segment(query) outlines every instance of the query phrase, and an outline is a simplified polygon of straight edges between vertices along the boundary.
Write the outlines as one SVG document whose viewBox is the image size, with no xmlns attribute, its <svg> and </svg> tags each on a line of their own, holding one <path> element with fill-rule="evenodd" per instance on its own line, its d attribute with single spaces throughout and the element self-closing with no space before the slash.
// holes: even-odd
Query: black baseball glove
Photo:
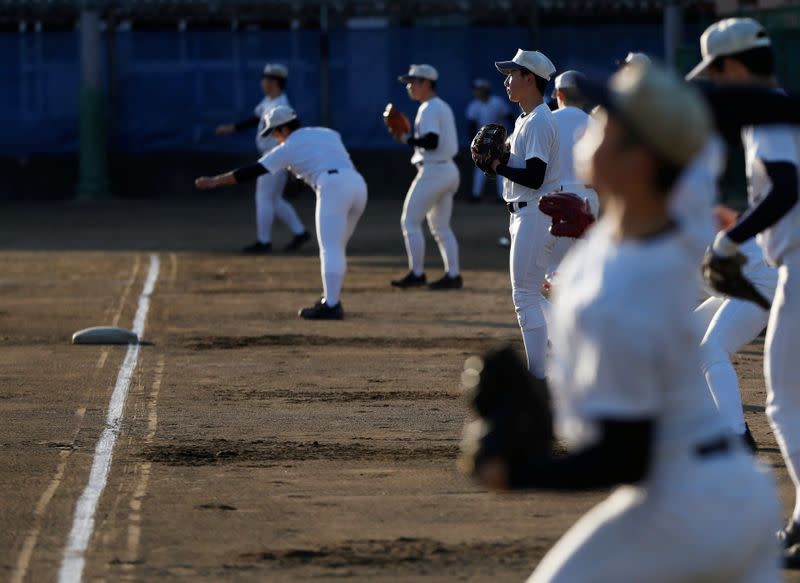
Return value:
<svg viewBox="0 0 800 583">
<path fill-rule="evenodd" d="M 476 475 L 482 463 L 494 460 L 502 460 L 509 467 L 520 467 L 533 457 L 543 457 L 550 453 L 554 444 L 553 424 L 549 392 L 545 382 L 532 376 L 513 349 L 507 348 L 489 351 L 483 358 L 471 357 L 466 361 L 462 381 L 465 394 L 473 414 L 473 419 L 468 421 L 464 429 L 458 466 L 465 474 Z"/>
<path fill-rule="evenodd" d="M 492 168 L 492 164 L 495 160 L 499 160 L 503 164 L 507 163 L 510 155 L 508 146 L 506 129 L 502 125 L 496 124 L 487 124 L 480 129 L 473 139 L 470 148 L 473 161 L 477 167 L 483 171 L 487 176 L 494 176 L 495 172 Z"/>
<path fill-rule="evenodd" d="M 702 266 L 702 271 L 705 282 L 716 291 L 732 297 L 743 299 L 753 302 L 766 310 L 770 310 L 771 302 L 761 294 L 749 280 L 742 273 L 741 268 L 747 261 L 746 257 L 738 251 L 734 256 L 724 257 L 714 254 L 710 249 L 705 255 Z"/>
</svg>

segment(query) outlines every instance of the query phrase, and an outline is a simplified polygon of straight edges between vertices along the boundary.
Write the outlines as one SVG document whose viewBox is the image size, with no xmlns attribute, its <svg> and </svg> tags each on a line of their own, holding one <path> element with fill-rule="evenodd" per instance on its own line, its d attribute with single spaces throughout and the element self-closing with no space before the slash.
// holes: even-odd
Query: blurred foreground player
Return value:
<svg viewBox="0 0 800 583">
<path fill-rule="evenodd" d="M 437 95 L 436 88 L 439 73 L 433 66 L 425 64 L 415 64 L 410 66 L 408 73 L 397 78 L 405 86 L 410 98 L 420 103 L 411 133 L 394 137 L 399 141 L 415 148 L 410 162 L 417 168 L 417 173 L 407 193 L 401 218 L 401 225 L 408 258 L 409 271 L 403 278 L 390 282 L 393 287 L 404 288 L 427 287 L 434 290 L 449 290 L 463 288 L 463 282 L 460 273 L 458 243 L 450 224 L 453 206 L 453 199 L 460 182 L 459 171 L 453 159 L 459 149 L 454 115 L 448 104 Z M 426 219 L 431 232 L 438 245 L 445 271 L 442 277 L 428 284 L 424 270 L 425 250 L 425 237 L 421 225 Z"/>
<path fill-rule="evenodd" d="M 797 349 L 800 344 L 800 207 L 798 203 L 800 178 L 800 131 L 795 126 L 748 126 L 742 132 L 750 208 L 735 225 L 718 235 L 706 263 L 706 270 L 709 275 L 723 272 L 727 267 L 739 263 L 739 246 L 755 236 L 768 263 L 778 267 L 778 285 L 770 312 L 766 338 L 764 366 L 767 391 L 767 415 L 796 489 L 794 511 L 787 527 L 778 534 L 786 549 L 785 558 L 792 567 L 800 567 L 800 361 L 797 357 Z M 770 37 L 757 21 L 747 18 L 731 18 L 714 23 L 702 34 L 700 42 L 703 61 L 689 74 L 689 78 L 704 77 L 719 85 L 746 85 L 779 90 L 775 74 L 775 62 Z"/>
<path fill-rule="evenodd" d="M 255 197 L 257 238 L 255 242 L 241 250 L 246 254 L 267 254 L 272 252 L 272 228 L 275 217 L 285 223 L 294 236 L 284 251 L 295 251 L 310 239 L 310 235 L 292 205 L 283 198 L 283 193 L 288 177 L 288 171 L 262 175 L 256 181 L 256 190 Z M 288 69 L 281 64 L 269 63 L 264 67 L 261 79 L 261 87 L 265 98 L 255 107 L 253 116 L 234 124 L 224 124 L 216 127 L 216 134 L 222 136 L 246 129 L 257 128 L 256 143 L 259 152 L 262 156 L 277 145 L 275 138 L 269 135 L 263 135 L 265 115 L 278 105 L 289 106 L 289 101 L 284 91 L 288 76 Z"/>
<path fill-rule="evenodd" d="M 565 259 L 553 308 L 553 359 L 548 370 L 558 434 L 568 449 L 567 455 L 538 454 L 521 463 L 518 451 L 529 441 L 507 443 L 524 415 L 510 411 L 503 393 L 508 391 L 511 366 L 494 367 L 492 358 L 465 373 L 465 386 L 474 386 L 473 404 L 484 411 L 481 420 L 468 424 L 463 452 L 469 453 L 473 473 L 491 488 L 535 488 L 565 490 L 620 486 L 605 500 L 580 519 L 543 559 L 528 582 L 635 582 L 774 583 L 779 581 L 778 546 L 771 531 L 779 518 L 778 501 L 772 477 L 757 466 L 717 412 L 700 373 L 696 325 L 691 313 L 695 301 L 694 288 L 685 284 L 696 270 L 696 254 L 684 244 L 680 224 L 672 217 L 668 197 L 676 179 L 705 145 L 711 123 L 703 101 L 693 90 L 662 69 L 632 66 L 614 75 L 608 87 L 584 84 L 581 89 L 602 105 L 597 126 L 591 127 L 577 148 L 590 150 L 586 181 L 596 186 L 606 213 Z M 542 392 L 542 388 L 516 380 L 531 396 Z"/>
<path fill-rule="evenodd" d="M 367 200 L 367 185 L 354 167 L 338 133 L 326 128 L 312 127 L 302 128 L 294 110 L 286 106 L 279 106 L 267 113 L 262 135 L 273 135 L 279 145 L 262 156 L 258 162 L 218 176 L 198 178 L 195 183 L 199 189 L 208 189 L 236 184 L 288 169 L 314 189 L 316 194 L 316 225 L 320 256 L 324 296 L 316 305 L 300 309 L 299 316 L 305 319 L 341 320 L 344 316 L 340 294 L 346 270 L 346 246 L 365 208 Z"/>
</svg>

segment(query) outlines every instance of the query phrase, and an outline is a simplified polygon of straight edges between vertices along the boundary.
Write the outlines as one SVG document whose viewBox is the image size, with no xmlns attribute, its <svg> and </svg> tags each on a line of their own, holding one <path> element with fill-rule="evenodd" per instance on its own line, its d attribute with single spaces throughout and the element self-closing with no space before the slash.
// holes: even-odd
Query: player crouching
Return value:
<svg viewBox="0 0 800 583">
<path fill-rule="evenodd" d="M 316 226 L 320 255 L 323 286 L 323 298 L 313 306 L 302 308 L 298 315 L 305 319 L 341 320 L 344 316 L 340 298 L 340 293 L 346 271 L 346 246 L 365 208 L 367 200 L 367 187 L 363 178 L 354 167 L 338 133 L 327 128 L 315 127 L 302 128 L 294 110 L 286 106 L 278 106 L 266 114 L 264 135 L 270 134 L 275 137 L 279 145 L 268 152 L 256 163 L 213 177 L 200 177 L 194 182 L 198 189 L 207 189 L 232 185 L 255 179 L 266 173 L 274 173 L 289 169 L 316 191 Z"/>
<path fill-rule="evenodd" d="M 468 425 L 462 462 L 488 487 L 568 490 L 620 486 L 610 497 L 581 518 L 544 558 L 528 582 L 779 582 L 779 551 L 772 532 L 780 517 L 773 479 L 756 465 L 716 411 L 700 371 L 695 325 L 691 313 L 695 302 L 694 287 L 686 284 L 696 272 L 696 256 L 684 242 L 683 227 L 671 214 L 669 194 L 678 176 L 702 150 L 709 136 L 710 117 L 699 95 L 672 75 L 653 66 L 630 66 L 613 77 L 608 87 L 584 83 L 581 90 L 603 106 L 596 127 L 591 127 L 578 146 L 589 162 L 582 179 L 596 187 L 606 212 L 564 260 L 553 306 L 551 336 L 553 357 L 548 369 L 557 433 L 569 450 L 565 456 L 554 455 L 548 397 L 544 382 L 525 374 L 522 364 L 505 353 L 490 355 L 483 364 L 470 363 L 463 377 L 479 420 Z"/>
</svg>

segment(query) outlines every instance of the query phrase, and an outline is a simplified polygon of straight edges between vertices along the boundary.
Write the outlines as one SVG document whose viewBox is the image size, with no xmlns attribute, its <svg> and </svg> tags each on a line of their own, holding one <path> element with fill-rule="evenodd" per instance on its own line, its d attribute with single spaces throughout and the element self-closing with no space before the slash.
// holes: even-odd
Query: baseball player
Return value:
<svg viewBox="0 0 800 583">
<path fill-rule="evenodd" d="M 800 341 L 800 246 L 800 206 L 798 202 L 798 172 L 800 168 L 800 131 L 790 126 L 746 127 L 742 132 L 750 209 L 734 226 L 719 234 L 713 244 L 710 265 L 734 261 L 741 245 L 756 235 L 767 262 L 778 267 L 778 284 L 770 313 L 765 344 L 765 374 L 767 390 L 767 414 L 796 490 L 795 506 L 788 526 L 778 534 L 786 549 L 785 559 L 795 564 L 800 558 L 800 500 L 800 376 L 800 361 L 793 356 Z M 717 22 L 704 31 L 700 40 L 702 60 L 687 78 L 702 76 L 718 84 L 747 84 L 778 89 L 775 77 L 774 56 L 768 34 L 757 21 L 747 18 L 732 18 Z"/>
<path fill-rule="evenodd" d="M 599 215 L 599 204 L 597 193 L 589 186 L 584 184 L 576 177 L 573 153 L 575 144 L 585 132 L 590 119 L 585 110 L 587 104 L 577 89 L 576 80 L 584 76 L 578 71 L 568 70 L 556 77 L 554 82 L 556 100 L 559 107 L 553 114 L 559 137 L 559 166 L 561 171 L 560 190 L 573 193 L 587 200 L 595 217 Z M 574 243 L 575 239 L 559 237 L 551 240 L 553 247 L 546 277 L 551 284 L 554 280 L 558 266 L 566 253 Z"/>
<path fill-rule="evenodd" d="M 691 286 L 679 285 L 696 271 L 696 255 L 683 242 L 680 223 L 673 218 L 668 198 L 676 177 L 703 148 L 710 126 L 708 113 L 697 93 L 664 70 L 645 66 L 627 68 L 614 76 L 608 86 L 581 87 L 602 105 L 598 127 L 592 126 L 578 147 L 589 150 L 591 163 L 584 181 L 595 185 L 604 202 L 604 216 L 565 259 L 553 308 L 553 357 L 549 369 L 557 432 L 569 449 L 566 455 L 540 455 L 513 466 L 501 458 L 482 459 L 477 474 L 489 487 L 573 490 L 620 485 L 608 498 L 583 516 L 541 561 L 528 583 L 621 582 L 779 582 L 778 549 L 771 531 L 780 511 L 772 478 L 754 462 L 717 413 L 700 373 Z"/>
<path fill-rule="evenodd" d="M 298 315 L 305 319 L 341 320 L 344 316 L 340 294 L 346 271 L 346 246 L 366 206 L 367 188 L 363 178 L 355 169 L 338 133 L 326 128 L 313 127 L 303 128 L 294 111 L 289 106 L 282 105 L 268 110 L 261 136 L 273 135 L 278 145 L 263 155 L 257 163 L 215 177 L 199 177 L 195 185 L 203 190 L 236 184 L 262 176 L 283 172 L 288 169 L 314 189 L 316 194 L 316 225 L 320 256 L 323 287 L 323 298 L 313 306 L 302 308 Z"/>
<path fill-rule="evenodd" d="M 468 121 L 468 135 L 472 136 L 476 134 L 478 129 L 490 123 L 500 124 L 508 129 L 511 113 L 510 109 L 506 101 L 491 93 L 491 85 L 487 79 L 475 79 L 472 86 L 473 98 L 466 110 L 466 117 Z M 476 203 L 480 201 L 485 182 L 486 176 L 479 168 L 475 168 L 473 176 L 472 197 L 471 202 Z M 502 203 L 503 180 L 501 176 L 497 176 L 497 197 Z"/>
<path fill-rule="evenodd" d="M 285 251 L 295 251 L 310 239 L 310 235 L 292 205 L 283 198 L 283 193 L 288 177 L 288 172 L 261 175 L 256 181 L 256 191 L 255 195 L 257 240 L 242 250 L 247 254 L 267 254 L 272 252 L 272 227 L 275 216 L 285 223 L 293 234 L 293 238 L 285 248 Z M 269 63 L 264 67 L 261 82 L 261 87 L 265 98 L 254 108 L 254 115 L 237 123 L 220 125 L 216 129 L 216 134 L 221 136 L 228 135 L 241 130 L 257 127 L 256 143 L 259 153 L 263 155 L 277 145 L 274 137 L 267 135 L 262 137 L 265 115 L 272 109 L 280 105 L 289 106 L 289 101 L 284 91 L 288 77 L 288 69 L 281 64 Z"/>
<path fill-rule="evenodd" d="M 398 78 L 406 87 L 409 97 L 421 104 L 417 112 L 412 135 L 399 136 L 400 141 L 413 147 L 414 151 L 411 162 L 417 169 L 417 174 L 407 193 L 401 218 L 401 224 L 408 258 L 409 272 L 402 278 L 391 282 L 392 287 L 409 288 L 425 286 L 434 290 L 462 289 L 463 281 L 460 274 L 458 242 L 450 225 L 454 196 L 459 186 L 460 178 L 458 169 L 453 160 L 458 150 L 455 120 L 451 107 L 436 94 L 438 71 L 428 64 L 415 64 L 410 66 L 408 73 Z M 445 272 L 441 278 L 428 284 L 424 270 L 425 242 L 422 224 L 426 218 L 431 232 L 438 245 L 443 260 Z"/>
<path fill-rule="evenodd" d="M 650 65 L 652 61 L 648 55 L 642 52 L 629 52 L 626 57 L 622 60 L 617 62 L 618 68 L 620 69 L 624 68 L 629 65 Z"/>
<path fill-rule="evenodd" d="M 496 69 L 506 76 L 505 85 L 510 101 L 518 103 L 522 111 L 509 138 L 510 156 L 507 165 L 496 160 L 491 164 L 496 173 L 504 178 L 503 196 L 510 214 L 510 273 L 513 300 L 524 342 L 529 370 L 538 378 L 545 377 L 545 363 L 548 339 L 545 317 L 547 301 L 539 290 L 549 263 L 554 239 L 549 233 L 550 218 L 538 209 L 537 202 L 541 196 L 560 187 L 559 133 L 553 114 L 544 102 L 545 88 L 555 70 L 551 61 L 541 52 L 519 49 L 511 61 L 495 62 Z"/>
</svg>

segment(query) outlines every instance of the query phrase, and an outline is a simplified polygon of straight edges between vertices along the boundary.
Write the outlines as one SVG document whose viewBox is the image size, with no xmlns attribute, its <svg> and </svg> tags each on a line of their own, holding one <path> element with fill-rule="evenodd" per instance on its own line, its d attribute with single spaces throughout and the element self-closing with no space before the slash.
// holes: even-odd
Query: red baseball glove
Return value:
<svg viewBox="0 0 800 583">
<path fill-rule="evenodd" d="M 392 103 L 388 103 L 383 113 L 383 119 L 389 131 L 396 140 L 401 141 L 402 137 L 409 134 L 411 130 L 411 124 L 409 118 L 395 107 Z"/>
<path fill-rule="evenodd" d="M 541 197 L 538 204 L 539 210 L 553 219 L 549 230 L 552 235 L 560 237 L 580 238 L 584 233 L 595 221 L 588 201 L 573 193 L 565 192 L 552 192 Z"/>
</svg>

